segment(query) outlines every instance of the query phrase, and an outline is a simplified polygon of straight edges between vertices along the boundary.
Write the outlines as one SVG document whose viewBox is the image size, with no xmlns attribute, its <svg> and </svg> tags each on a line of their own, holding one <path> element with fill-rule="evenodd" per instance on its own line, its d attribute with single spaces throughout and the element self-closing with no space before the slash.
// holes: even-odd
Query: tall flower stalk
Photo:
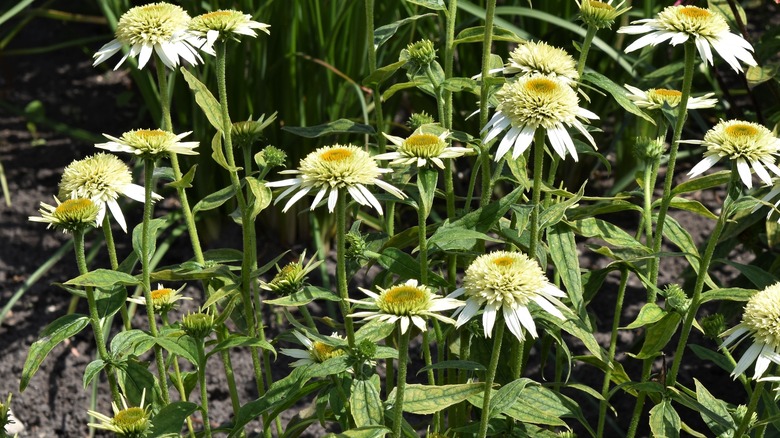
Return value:
<svg viewBox="0 0 780 438">
<path fill-rule="evenodd" d="M 490 59 L 493 35 L 493 26 L 496 4 L 496 0 L 487 0 L 485 16 L 485 21 L 482 48 L 481 69 L 481 76 L 482 80 L 480 94 L 480 126 L 486 126 L 488 122 L 488 110 L 490 85 L 486 79 L 488 78 L 490 69 Z M 488 204 L 490 200 L 492 192 L 490 155 L 488 145 L 489 140 L 484 140 L 480 147 L 480 153 L 478 158 L 480 169 L 482 175 L 481 186 L 480 206 L 484 206 Z"/>
</svg>

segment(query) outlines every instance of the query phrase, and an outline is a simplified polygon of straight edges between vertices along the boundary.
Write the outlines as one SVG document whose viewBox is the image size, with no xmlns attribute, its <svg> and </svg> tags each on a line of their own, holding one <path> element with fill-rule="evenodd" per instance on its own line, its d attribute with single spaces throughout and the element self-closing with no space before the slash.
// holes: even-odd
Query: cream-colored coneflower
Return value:
<svg viewBox="0 0 780 438">
<path fill-rule="evenodd" d="M 178 307 L 178 301 L 183 300 L 192 300 L 192 298 L 184 296 L 181 293 L 187 285 L 182 285 L 179 289 L 175 290 L 170 288 L 166 288 L 158 282 L 157 289 L 151 291 L 151 296 L 154 313 L 163 314 L 171 311 Z M 135 298 L 128 298 L 128 301 L 134 302 L 141 305 L 145 305 L 147 301 L 142 297 Z"/>
<path fill-rule="evenodd" d="M 363 288 L 358 288 L 364 293 L 370 297 L 370 301 L 348 300 L 361 306 L 366 306 L 377 310 L 351 313 L 349 317 L 369 320 L 376 319 L 380 321 L 392 324 L 399 322 L 402 334 L 406 332 L 412 323 L 421 330 L 426 330 L 426 324 L 425 317 L 432 317 L 449 324 L 456 323 L 453 319 L 443 316 L 438 312 L 457 308 L 464 305 L 463 301 L 437 295 L 430 287 L 418 284 L 417 280 L 411 279 L 404 283 L 385 289 L 378 287 L 380 293 L 378 294 Z"/>
<path fill-rule="evenodd" d="M 622 0 L 613 6 L 613 0 L 604 1 L 594 0 L 576 0 L 580 10 L 580 18 L 586 25 L 594 27 L 598 29 L 609 28 L 613 25 L 615 19 L 630 9 L 630 6 L 623 6 L 626 1 Z"/>
<path fill-rule="evenodd" d="M 443 170 L 445 163 L 441 160 L 460 157 L 472 151 L 472 148 L 447 146 L 447 138 L 451 132 L 447 130 L 438 135 L 426 132 L 421 126 L 405 139 L 387 134 L 382 134 L 397 147 L 395 151 L 373 156 L 377 160 L 393 160 L 388 164 L 407 166 L 416 164 L 417 167 L 423 167 L 431 163 Z"/>
<path fill-rule="evenodd" d="M 758 292 L 750 298 L 745 307 L 741 323 L 720 335 L 726 337 L 722 345 L 724 347 L 737 346 L 742 340 L 752 337 L 753 342 L 737 363 L 731 377 L 735 378 L 744 372 L 755 362 L 754 379 L 761 378 L 772 362 L 780 365 L 780 283 L 775 283 Z"/>
<path fill-rule="evenodd" d="M 724 17 L 718 13 L 709 9 L 692 6 L 678 6 L 667 6 L 653 19 L 643 19 L 635 21 L 629 26 L 621 27 L 617 32 L 629 34 L 647 34 L 638 39 L 627 47 L 624 51 L 631 52 L 649 45 L 655 46 L 667 41 L 672 45 L 678 45 L 687 41 L 692 38 L 702 59 L 706 60 L 709 64 L 714 65 L 712 48 L 736 71 L 743 71 L 740 61 L 750 66 L 757 65 L 752 53 L 753 49 L 749 42 L 740 36 L 730 32 L 728 25 Z"/>
<path fill-rule="evenodd" d="M 306 255 L 305 250 L 298 260 L 289 263 L 280 269 L 277 265 L 278 272 L 270 282 L 261 281 L 260 288 L 266 290 L 271 291 L 279 295 L 285 296 L 299 291 L 306 285 L 307 275 L 320 265 L 324 261 L 311 258 L 308 263 L 304 263 Z"/>
<path fill-rule="evenodd" d="M 121 66 L 128 57 L 138 57 L 138 66 L 142 69 L 148 62 L 153 52 L 157 54 L 162 62 L 169 68 L 176 68 L 180 63 L 180 58 L 193 65 L 203 61 L 197 51 L 206 41 L 187 31 L 191 17 L 181 7 L 169 3 L 159 2 L 134 7 L 130 9 L 121 16 L 116 28 L 115 39 L 101 47 L 94 55 L 95 60 L 93 66 L 103 62 L 121 50 L 123 46 L 130 46 L 129 50 L 116 65 L 115 70 Z"/>
<path fill-rule="evenodd" d="M 629 99 L 635 103 L 638 107 L 651 110 L 660 109 L 666 106 L 672 108 L 676 108 L 681 100 L 682 94 L 679 90 L 660 88 L 653 88 L 645 91 L 627 84 L 623 85 L 629 92 L 625 94 Z M 701 109 L 714 107 L 717 103 L 717 99 L 713 99 L 714 93 L 707 93 L 698 97 L 691 96 L 688 100 L 687 105 L 687 109 Z"/>
<path fill-rule="evenodd" d="M 144 203 L 144 188 L 139 185 L 132 183 L 132 175 L 128 166 L 113 154 L 99 153 L 81 160 L 74 161 L 65 168 L 59 184 L 59 196 L 64 199 L 87 198 L 92 199 L 100 208 L 96 225 L 101 226 L 107 209 L 110 210 L 117 222 L 126 233 L 127 230 L 126 221 L 117 201 L 120 194 L 129 198 Z M 152 196 L 155 201 L 163 198 L 153 192 Z"/>
<path fill-rule="evenodd" d="M 189 28 L 191 32 L 198 36 L 206 39 L 206 43 L 201 49 L 208 52 L 213 52 L 212 46 L 217 39 L 237 38 L 240 35 L 245 35 L 253 37 L 257 36 L 255 28 L 270 35 L 270 25 L 252 20 L 251 15 L 235 10 L 218 10 L 194 17 L 189 24 Z"/>
<path fill-rule="evenodd" d="M 568 85 L 574 85 L 579 79 L 575 60 L 563 49 L 548 44 L 542 41 L 528 41 L 517 46 L 509 55 L 509 60 L 502 70 L 504 74 L 535 75 L 543 75 L 557 78 Z"/>
<path fill-rule="evenodd" d="M 42 222 L 48 224 L 47 228 L 54 227 L 60 229 L 64 232 L 71 232 L 97 226 L 96 221 L 100 209 L 98 205 L 90 199 L 86 198 L 81 198 L 69 199 L 61 203 L 58 198 L 54 197 L 57 206 L 50 205 L 42 202 L 39 211 L 42 216 L 30 216 L 28 219 L 33 222 Z"/>
<path fill-rule="evenodd" d="M 751 166 L 759 178 L 767 185 L 772 185 L 772 177 L 766 169 L 780 177 L 780 169 L 775 163 L 776 157 L 780 152 L 780 139 L 774 136 L 770 130 L 763 126 L 756 123 L 737 120 L 730 120 L 720 122 L 705 134 L 703 141 L 695 140 L 689 140 L 685 143 L 702 144 L 708 147 L 701 162 L 694 166 L 688 174 L 691 178 L 697 176 L 709 169 L 723 158 L 728 159 L 735 162 L 740 178 L 747 188 L 752 188 Z"/>
<path fill-rule="evenodd" d="M 94 145 L 98 148 L 116 152 L 123 152 L 148 158 L 158 158 L 172 154 L 191 155 L 196 155 L 199 153 L 193 150 L 199 145 L 199 142 L 181 142 L 180 140 L 189 135 L 191 131 L 176 135 L 174 133 L 158 129 L 152 130 L 141 129 L 137 130 L 133 130 L 123 133 L 120 138 L 116 138 L 107 134 L 102 134 L 111 141 Z"/>
<path fill-rule="evenodd" d="M 595 141 L 579 119 L 598 119 L 597 115 L 579 106 L 579 100 L 574 90 L 562 80 L 557 77 L 549 76 L 531 75 L 505 84 L 496 94 L 498 104 L 495 114 L 481 132 L 488 132 L 483 142 L 489 142 L 507 128 L 509 129 L 499 145 L 495 155 L 496 161 L 513 148 L 512 158 L 518 158 L 533 141 L 536 129 L 544 128 L 553 148 L 561 158 L 565 158 L 567 150 L 577 162 L 578 156 L 572 139 L 566 127 L 573 127 L 583 134 L 595 149 Z"/>
<path fill-rule="evenodd" d="M 345 339 L 334 332 L 327 338 L 327 342 L 323 342 L 323 340 L 311 339 L 308 336 L 297 331 L 291 332 L 306 349 L 297 349 L 283 348 L 279 351 L 285 355 L 297 359 L 289 365 L 295 367 L 311 364 L 316 364 L 324 362 L 335 357 L 343 356 L 346 352 L 347 343 Z"/>
<path fill-rule="evenodd" d="M 297 170 L 285 170 L 278 173 L 298 175 L 294 178 L 266 183 L 266 187 L 289 187 L 276 198 L 275 204 L 294 193 L 283 208 L 283 212 L 287 211 L 292 205 L 314 189 L 316 194 L 311 205 L 312 211 L 326 196 L 329 213 L 334 211 L 340 190 L 346 190 L 359 205 L 371 205 L 381 214 L 383 213 L 380 203 L 366 186 L 376 185 L 402 200 L 406 195 L 397 188 L 381 180 L 379 176 L 384 173 L 392 172 L 392 169 L 380 168 L 373 157 L 355 145 L 336 145 L 319 148 L 305 157 Z"/>
<path fill-rule="evenodd" d="M 534 338 L 538 337 L 535 324 L 528 307 L 532 301 L 545 311 L 561 319 L 566 319 L 559 308 L 565 307 L 558 299 L 566 294 L 549 282 L 539 265 L 524 254 L 517 252 L 498 251 L 480 256 L 472 262 L 466 271 L 463 286 L 452 293 L 449 297 L 456 297 L 464 294 L 467 298 L 465 307 L 457 310 L 457 327 L 466 323 L 483 307 L 482 321 L 486 336 L 490 338 L 500 310 L 508 328 L 520 342 L 524 340 L 523 328 Z"/>
<path fill-rule="evenodd" d="M 148 407 L 144 407 L 145 395 L 146 390 L 143 389 L 139 407 L 128 407 L 127 401 L 125 397 L 121 395 L 121 400 L 123 407 L 120 411 L 115 402 L 112 402 L 113 417 L 91 410 L 87 411 L 89 415 L 99 422 L 96 423 L 89 423 L 88 426 L 113 432 L 118 436 L 129 438 L 140 438 L 148 436 L 152 430 L 151 414 Z"/>
</svg>

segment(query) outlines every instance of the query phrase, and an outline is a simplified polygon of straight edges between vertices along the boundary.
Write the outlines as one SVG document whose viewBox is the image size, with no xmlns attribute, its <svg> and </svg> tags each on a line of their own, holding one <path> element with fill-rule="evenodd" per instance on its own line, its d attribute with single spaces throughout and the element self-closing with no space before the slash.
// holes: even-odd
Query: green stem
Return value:
<svg viewBox="0 0 780 438">
<path fill-rule="evenodd" d="M 118 261 L 116 248 L 109 218 L 107 213 L 104 217 L 102 226 L 107 250 L 109 257 L 110 265 L 112 270 L 117 271 L 118 269 Z M 130 316 L 126 305 L 120 306 L 120 313 L 123 323 L 124 330 L 130 330 L 131 328 Z"/>
<path fill-rule="evenodd" d="M 161 125 L 162 130 L 171 132 L 173 131 L 170 107 L 170 96 L 167 78 L 167 71 L 160 59 L 159 56 L 155 55 L 156 61 L 156 68 L 160 98 L 161 112 L 162 116 Z"/>
<path fill-rule="evenodd" d="M 634 438 L 636 434 L 641 416 L 644 407 L 644 403 L 647 393 L 646 391 L 640 391 L 637 397 L 637 399 L 630 423 L 626 438 Z M 652 359 L 645 359 L 643 362 L 642 376 L 640 382 L 647 382 L 651 373 L 653 361 Z"/>
<path fill-rule="evenodd" d="M 425 210 L 421 202 L 417 209 L 418 215 L 418 237 L 420 269 L 420 280 L 422 285 L 427 285 L 428 279 L 428 261 L 427 238 L 427 230 L 426 225 L 427 217 Z"/>
<path fill-rule="evenodd" d="M 712 257 L 721 234 L 726 224 L 732 205 L 740 195 L 739 188 L 740 180 L 736 165 L 731 169 L 731 177 L 728 188 L 728 192 L 719 217 L 714 229 L 709 236 L 707 245 L 702 256 L 696 281 L 691 299 L 691 303 L 685 317 L 682 327 L 679 340 L 670 371 L 667 377 L 667 385 L 673 387 L 677 380 L 677 376 L 687 344 L 690 331 L 701 303 L 701 296 Z"/>
<path fill-rule="evenodd" d="M 643 190 L 644 194 L 643 205 L 643 219 L 647 244 L 650 245 L 653 240 L 652 206 L 653 188 L 655 185 L 656 177 L 659 166 L 659 162 L 657 159 L 646 163 L 643 181 Z M 654 296 L 648 296 L 648 302 L 652 302 L 656 301 Z M 648 292 L 651 290 L 648 287 Z M 654 299 L 651 301 L 650 298 Z"/>
<path fill-rule="evenodd" d="M 460 345 L 458 357 L 461 360 L 465 361 L 469 359 L 469 355 L 471 338 L 469 330 L 465 328 L 460 331 Z M 465 425 L 467 421 L 466 416 L 467 418 L 468 407 L 465 401 L 458 404 L 455 419 L 450 421 L 452 424 L 449 426 L 456 429 Z M 458 370 L 457 379 L 457 383 L 460 384 L 466 383 L 467 379 L 467 374 L 466 370 Z"/>
<path fill-rule="evenodd" d="M 208 392 L 206 384 L 206 375 L 205 370 L 206 366 L 205 343 L 205 339 L 201 339 L 196 340 L 198 355 L 198 376 L 201 395 L 201 407 L 205 436 L 210 437 L 211 433 L 210 422 L 208 414 Z"/>
<path fill-rule="evenodd" d="M 748 431 L 753 413 L 755 412 L 762 395 L 764 387 L 767 383 L 764 381 L 758 381 L 754 390 L 751 396 L 747 410 L 734 436 L 737 437 L 744 437 Z"/>
<path fill-rule="evenodd" d="M 173 363 L 175 381 L 173 382 L 179 392 L 179 396 L 183 402 L 188 400 L 187 394 L 185 390 L 180 368 L 178 361 L 178 357 L 173 353 L 171 358 Z M 195 434 L 193 424 L 189 415 L 186 419 L 187 427 L 191 438 L 195 438 Z M 170 325 L 167 315 L 167 311 L 160 314 L 163 323 L 163 327 L 169 327 Z"/>
<path fill-rule="evenodd" d="M 533 259 L 538 260 L 537 252 L 538 244 L 540 239 L 539 232 L 539 218 L 542 180 L 543 175 L 545 131 L 543 127 L 538 127 L 535 133 L 533 154 L 534 154 L 533 174 L 532 205 L 533 209 L 531 213 L 530 224 L 529 256 Z"/>
<path fill-rule="evenodd" d="M 445 80 L 449 78 L 453 77 L 454 53 L 454 36 L 457 13 L 457 0 L 450 0 L 448 8 L 446 12 L 447 22 L 445 36 L 445 41 L 443 58 L 444 66 Z M 450 159 L 445 160 L 444 179 L 444 185 L 446 201 L 446 207 L 447 217 L 451 218 L 455 218 L 455 196 L 453 179 L 454 167 L 454 161 Z M 442 125 L 445 129 L 452 129 L 453 121 L 453 93 L 451 90 L 443 89 L 444 111 L 444 117 L 441 121 Z M 457 255 L 453 254 L 447 256 L 448 280 L 454 285 L 457 275 Z"/>
<path fill-rule="evenodd" d="M 113 403 L 120 403 L 121 399 L 110 356 L 106 348 L 106 343 L 99 315 L 97 311 L 97 306 L 95 292 L 92 287 L 86 287 L 85 291 L 88 303 L 90 323 L 93 329 L 99 357 L 106 365 L 105 369 L 112 397 Z M 73 238 L 75 254 L 78 268 L 81 275 L 87 274 L 88 270 L 84 246 L 84 241 L 85 229 L 79 229 L 73 231 Z"/>
<path fill-rule="evenodd" d="M 620 321 L 626 289 L 628 277 L 628 269 L 622 266 L 619 287 L 617 294 L 609 347 L 608 354 L 608 364 L 611 364 L 615 357 L 617 344 L 618 330 L 620 326 Z M 603 435 L 607 411 L 609 390 L 612 374 L 612 367 L 608 367 L 604 377 L 601 394 L 603 398 L 600 402 L 599 407 L 599 417 L 597 431 L 597 437 L 601 438 Z"/>
<path fill-rule="evenodd" d="M 411 327 L 408 327 L 405 333 L 401 333 L 400 322 L 397 327 L 399 332 L 398 361 L 398 366 L 396 390 L 396 398 L 394 408 L 394 419 L 392 436 L 395 438 L 400 438 L 401 434 L 403 419 L 403 406 L 404 396 L 407 374 L 408 350 L 411 331 Z"/>
<path fill-rule="evenodd" d="M 485 379 L 485 384 L 482 410 L 481 414 L 479 431 L 477 437 L 480 438 L 486 438 L 488 429 L 490 412 L 490 403 L 492 392 L 492 387 L 495 379 L 501 348 L 505 326 L 503 318 L 498 316 L 495 324 L 494 341 L 493 348 L 489 365 Z"/>
<path fill-rule="evenodd" d="M 671 202 L 671 191 L 674 179 L 675 164 L 680 141 L 687 114 L 687 104 L 691 91 L 694 70 L 695 54 L 695 47 L 693 41 L 684 42 L 685 51 L 684 74 L 680 101 L 672 139 L 664 184 L 664 188 L 659 210 L 652 251 L 656 254 L 660 253 L 663 237 L 664 222 Z M 649 280 L 650 284 L 656 284 L 658 276 L 659 258 L 654 256 L 651 260 Z M 648 302 L 655 302 L 655 292 L 648 289 Z"/>
<path fill-rule="evenodd" d="M 348 343 L 352 349 L 355 345 L 353 321 L 349 316 L 351 312 L 349 303 L 346 298 L 349 298 L 346 270 L 346 251 L 345 247 L 346 243 L 346 191 L 339 190 L 336 206 L 337 228 L 337 284 L 339 295 L 341 298 L 340 305 L 342 316 L 345 326 Z"/>
<path fill-rule="evenodd" d="M 151 232 L 150 225 L 152 219 L 153 207 L 152 193 L 153 179 L 153 175 L 155 164 L 152 158 L 144 158 L 144 183 L 145 197 L 142 227 L 141 261 L 142 269 L 142 284 L 146 305 L 147 316 L 150 332 L 153 338 L 158 338 L 158 332 L 151 294 L 151 280 L 150 282 L 152 255 L 151 250 L 154 237 Z M 163 401 L 166 406 L 169 402 L 169 398 L 166 375 L 167 375 L 162 349 L 159 345 L 155 345 L 154 349 L 158 373 L 158 382 Z"/>
<path fill-rule="evenodd" d="M 581 78 L 584 71 L 584 69 L 592 42 L 598 29 L 594 26 L 588 26 L 585 37 L 584 38 L 579 57 L 577 67 L 578 78 Z"/>
<path fill-rule="evenodd" d="M 481 72 L 480 115 L 480 128 L 486 126 L 488 121 L 488 103 L 489 85 L 487 79 L 489 73 L 492 42 L 493 32 L 492 34 L 496 4 L 496 0 L 487 0 L 483 43 L 482 47 Z M 484 206 L 488 204 L 490 200 L 492 191 L 490 169 L 490 158 L 489 149 L 486 145 L 482 144 L 480 148 L 480 154 L 482 177 L 482 188 L 480 200 L 480 206 Z"/>
</svg>

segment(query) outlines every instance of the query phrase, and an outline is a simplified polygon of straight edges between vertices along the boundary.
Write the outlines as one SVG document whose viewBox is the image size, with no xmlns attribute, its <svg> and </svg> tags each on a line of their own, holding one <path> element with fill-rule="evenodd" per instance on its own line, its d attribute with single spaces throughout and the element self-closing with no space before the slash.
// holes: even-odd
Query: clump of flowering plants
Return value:
<svg viewBox="0 0 780 438">
<path fill-rule="evenodd" d="M 116 38 L 95 53 L 95 65 L 126 49 L 117 68 L 138 57 L 137 68 L 155 70 L 160 126 L 128 126 L 124 133 L 106 133 L 96 152 L 67 166 L 54 201 L 41 202 L 40 215 L 29 218 L 71 234 L 80 275 L 61 284 L 75 299 L 86 298 L 88 314 L 71 313 L 50 324 L 31 347 L 20 385 L 25 390 L 51 348 L 90 325 L 98 352 L 84 372 L 84 383 L 106 382 L 114 411 L 89 408 L 89 426 L 124 436 L 246 436 L 249 423 L 259 423 L 263 436 L 295 436 L 316 423 L 343 437 L 406 436 L 636 436 L 646 430 L 654 436 L 761 436 L 780 425 L 774 400 L 780 376 L 780 308 L 775 263 L 765 260 L 778 236 L 775 215 L 780 174 L 778 129 L 753 110 L 732 118 L 726 84 L 712 91 L 699 86 L 720 75 L 757 75 L 763 60 L 744 33 L 744 23 L 718 8 L 645 5 L 646 18 L 619 1 L 579 0 L 569 22 L 582 36 L 567 42 L 519 38 L 518 29 L 495 26 L 496 0 L 487 0 L 482 24 L 454 34 L 460 17 L 457 1 L 408 1 L 430 12 L 375 26 L 374 1 L 366 0 L 365 19 L 368 64 L 359 91 L 365 113 L 302 128 L 303 120 L 285 120 L 286 130 L 321 142 L 305 153 L 295 138 L 262 149 L 264 130 L 276 129 L 275 115 L 253 119 L 243 102 L 228 101 L 228 58 L 285 27 L 272 16 L 220 8 L 192 18 L 182 7 L 162 2 L 131 8 L 118 20 Z M 197 222 L 205 211 L 233 210 L 225 226 L 239 226 L 240 247 L 227 249 L 202 241 Z M 270 230 L 273 215 L 288 223 L 306 217 L 318 232 L 294 237 L 305 246 L 313 238 L 314 256 L 291 256 Z M 181 74 L 208 127 L 173 126 L 189 118 L 175 116 L 169 83 Z M 202 197 L 197 190 L 199 167 L 182 168 L 186 156 L 209 155 L 228 185 Z M 184 229 L 192 252 L 183 260 L 164 260 L 157 241 L 168 227 Z M 403 26 L 438 14 L 446 26 L 399 45 L 389 43 Z M 99 227 L 109 256 L 107 266 L 88 266 L 84 245 Z M 208 399 L 216 389 L 230 394 L 232 418 L 215 418 Z M 251 382 L 238 381 L 233 368 L 238 354 L 251 357 Z M 388 124 L 412 108 L 410 102 L 426 106 L 434 116 L 415 111 L 406 130 Z M 127 233 L 133 250 L 120 254 L 109 216 Z M 702 384 L 718 371 L 733 386 L 726 402 L 719 388 Z M 608 189 L 589 180 L 609 172 L 627 175 Z M 207 373 L 224 370 L 225 388 L 211 388 Z M 158 203 L 175 197 L 176 212 L 161 215 Z M 753 265 L 729 260 L 732 252 L 755 258 Z M 661 69 L 652 60 L 671 57 L 682 61 Z M 141 167 L 142 180 L 133 182 L 129 159 Z M 744 236 L 760 225 L 762 230 L 748 248 Z M 605 63 L 592 54 L 592 45 L 612 58 Z M 469 61 L 469 50 L 482 52 L 479 63 Z M 622 333 L 633 337 L 632 348 L 621 343 Z M 264 248 L 283 248 L 268 257 Z M 137 305 L 144 317 L 132 317 Z"/>
</svg>

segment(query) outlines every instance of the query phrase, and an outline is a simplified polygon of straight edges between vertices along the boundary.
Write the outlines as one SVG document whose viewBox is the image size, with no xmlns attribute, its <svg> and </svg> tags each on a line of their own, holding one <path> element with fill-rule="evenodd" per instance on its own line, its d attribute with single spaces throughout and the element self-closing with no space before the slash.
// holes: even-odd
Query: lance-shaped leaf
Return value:
<svg viewBox="0 0 780 438">
<path fill-rule="evenodd" d="M 78 314 L 70 314 L 59 318 L 47 326 L 41 333 L 39 339 L 31 345 L 23 367 L 20 383 L 20 391 L 24 391 L 30 380 L 38 370 L 40 365 L 53 348 L 66 339 L 75 335 L 85 328 L 89 323 L 89 319 L 87 316 Z"/>
</svg>

